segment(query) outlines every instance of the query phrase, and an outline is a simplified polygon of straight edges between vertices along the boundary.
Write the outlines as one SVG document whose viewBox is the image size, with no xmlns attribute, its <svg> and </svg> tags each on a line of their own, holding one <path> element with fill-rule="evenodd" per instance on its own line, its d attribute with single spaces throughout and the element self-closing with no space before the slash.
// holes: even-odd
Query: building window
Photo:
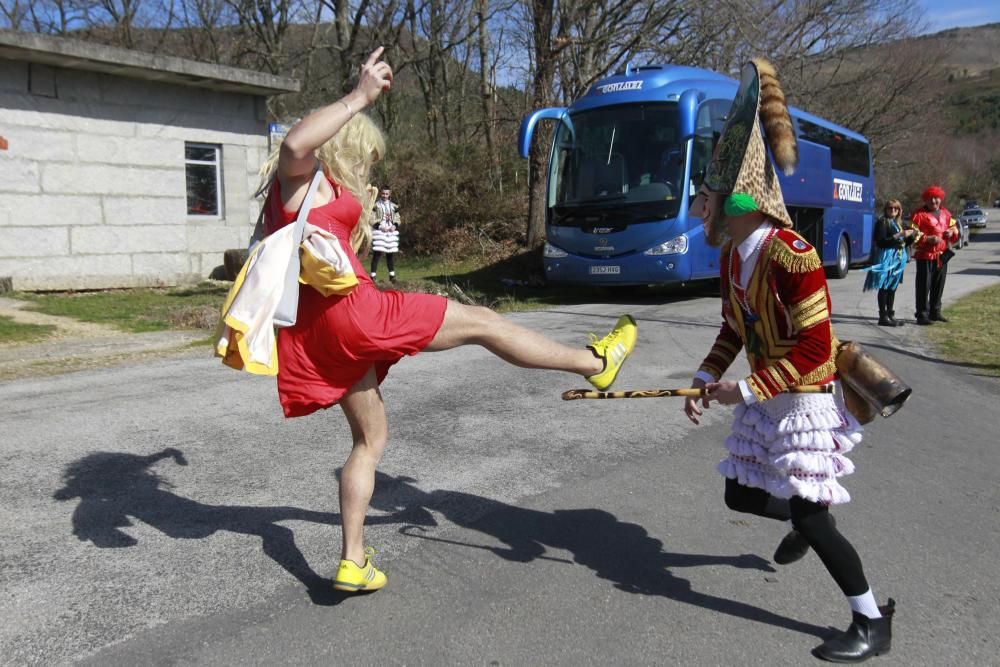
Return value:
<svg viewBox="0 0 1000 667">
<path fill-rule="evenodd" d="M 188 215 L 219 217 L 222 200 L 220 146 L 187 142 L 185 146 L 185 165 Z"/>
</svg>

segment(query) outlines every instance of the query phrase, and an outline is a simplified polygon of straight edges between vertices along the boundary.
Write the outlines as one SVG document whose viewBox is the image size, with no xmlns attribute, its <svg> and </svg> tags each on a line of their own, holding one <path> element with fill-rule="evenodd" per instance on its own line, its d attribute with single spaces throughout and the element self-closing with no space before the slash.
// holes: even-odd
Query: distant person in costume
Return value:
<svg viewBox="0 0 1000 667">
<path fill-rule="evenodd" d="M 394 264 L 395 254 L 399 252 L 400 224 L 399 208 L 391 199 L 391 190 L 385 186 L 381 190 L 372 210 L 372 244 L 371 277 L 372 281 L 377 281 L 377 270 L 380 257 L 385 257 L 390 282 L 396 283 L 396 274 Z"/>
<path fill-rule="evenodd" d="M 896 291 L 903 278 L 904 271 L 908 261 L 907 249 L 914 241 L 918 232 L 911 227 L 904 227 L 902 220 L 902 206 L 899 200 L 891 199 L 886 202 L 883 215 L 877 220 L 875 228 L 875 243 L 877 248 L 876 263 L 868 269 L 863 291 L 877 290 L 877 300 L 879 312 L 878 325 L 894 327 L 902 326 L 902 322 L 895 319 L 894 300 Z"/>
<path fill-rule="evenodd" d="M 948 245 L 958 240 L 960 232 L 951 214 L 942 204 L 945 197 L 945 190 L 933 184 L 922 193 L 923 207 L 912 215 L 912 226 L 919 232 L 914 242 L 914 257 L 917 263 L 915 286 L 915 313 L 917 325 L 926 325 L 948 321 L 942 314 L 942 297 L 947 275 L 947 263 L 952 253 Z"/>
<path fill-rule="evenodd" d="M 345 591 L 370 591 L 384 587 L 387 578 L 371 561 L 372 550 L 364 545 L 363 526 L 374 485 L 376 467 L 389 440 L 386 414 L 379 388 L 391 366 L 407 355 L 446 350 L 463 345 L 478 344 L 507 362 L 521 367 L 560 370 L 584 376 L 598 389 L 609 387 L 636 342 L 636 323 L 629 315 L 623 315 L 608 336 L 575 350 L 507 320 L 488 308 L 467 306 L 435 295 L 378 290 L 354 253 L 367 249 L 372 231 L 365 202 L 371 166 L 386 154 L 383 135 L 368 117 L 360 113 L 392 86 L 393 72 L 377 48 L 362 66 L 357 86 L 348 95 L 304 117 L 292 129 L 261 172 L 265 183 L 276 177 L 265 202 L 265 234 L 270 234 L 295 220 L 317 168 L 325 174 L 308 215 L 308 222 L 335 235 L 348 258 L 358 283 L 349 294 L 325 296 L 308 284 L 300 287 L 296 325 L 280 329 L 277 341 L 277 385 L 280 402 L 287 417 L 303 416 L 339 404 L 351 429 L 354 444 L 341 473 L 340 496 L 343 545 L 333 588 Z"/>
<path fill-rule="evenodd" d="M 851 627 L 812 650 L 815 656 L 835 662 L 858 662 L 890 650 L 894 601 L 878 606 L 853 545 L 838 531 L 829 507 L 851 500 L 838 479 L 855 468 L 846 455 L 861 439 L 861 426 L 845 407 L 840 394 L 782 393 L 794 385 L 819 385 L 838 381 L 835 360 L 838 344 L 830 320 L 830 301 L 822 264 L 814 248 L 794 231 L 764 140 L 765 133 L 776 163 L 786 174 L 794 171 L 798 158 L 796 138 L 774 68 L 760 58 L 744 67 L 741 84 L 706 177 L 692 205 L 691 215 L 702 218 L 709 242 L 721 246 L 722 323 L 720 332 L 691 385 L 708 390 L 707 399 L 685 399 L 684 412 L 694 424 L 711 402 L 736 406 L 732 433 L 726 440 L 728 455 L 718 466 L 725 479 L 725 503 L 733 510 L 791 522 L 792 528 L 773 555 L 776 563 L 787 564 L 802 558 L 812 547 L 846 597 L 853 614 Z M 752 375 L 737 381 L 721 379 L 742 349 L 746 353 Z"/>
</svg>

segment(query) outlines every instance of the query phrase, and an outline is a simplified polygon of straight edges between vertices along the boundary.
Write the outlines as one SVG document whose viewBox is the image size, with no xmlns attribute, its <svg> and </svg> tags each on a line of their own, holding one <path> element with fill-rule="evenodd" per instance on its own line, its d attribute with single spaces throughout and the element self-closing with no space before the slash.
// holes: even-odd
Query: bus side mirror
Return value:
<svg viewBox="0 0 1000 667">
<path fill-rule="evenodd" d="M 530 114 L 523 119 L 520 129 L 518 141 L 519 152 L 522 158 L 528 158 L 530 153 L 531 141 L 534 130 L 539 120 L 546 119 L 562 119 L 569 124 L 569 118 L 565 116 L 566 107 L 552 107 L 538 110 Z"/>
<path fill-rule="evenodd" d="M 695 136 L 698 107 L 701 101 L 705 99 L 705 94 L 698 90 L 694 89 L 690 89 L 682 93 L 678 101 L 679 127 L 680 136 L 681 140 L 686 140 Z"/>
</svg>

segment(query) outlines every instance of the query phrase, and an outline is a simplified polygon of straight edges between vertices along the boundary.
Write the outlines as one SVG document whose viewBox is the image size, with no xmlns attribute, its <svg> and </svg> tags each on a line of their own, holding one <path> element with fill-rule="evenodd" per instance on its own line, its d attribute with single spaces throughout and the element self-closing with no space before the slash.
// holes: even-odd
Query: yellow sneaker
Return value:
<svg viewBox="0 0 1000 667">
<path fill-rule="evenodd" d="M 596 388 L 603 391 L 611 386 L 623 364 L 634 348 L 637 336 L 637 324 L 631 315 L 626 314 L 621 316 L 610 333 L 598 341 L 591 333 L 591 344 L 587 346 L 599 357 L 604 360 L 604 370 L 599 373 L 585 378 Z"/>
<path fill-rule="evenodd" d="M 364 566 L 359 566 L 351 560 L 341 560 L 336 577 L 333 583 L 333 588 L 337 590 L 354 592 L 363 591 L 373 591 L 381 588 L 386 584 L 387 579 L 384 573 L 372 564 L 371 559 L 375 552 L 372 547 L 365 547 L 366 562 Z"/>
</svg>

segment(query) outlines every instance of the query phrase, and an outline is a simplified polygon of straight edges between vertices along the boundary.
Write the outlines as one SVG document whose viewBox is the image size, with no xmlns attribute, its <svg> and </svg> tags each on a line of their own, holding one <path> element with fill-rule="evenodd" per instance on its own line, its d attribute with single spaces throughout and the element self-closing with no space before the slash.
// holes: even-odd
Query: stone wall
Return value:
<svg viewBox="0 0 1000 667">
<path fill-rule="evenodd" d="M 10 277 L 15 290 L 81 289 L 176 284 L 203 279 L 222 263 L 224 249 L 245 247 L 259 210 L 251 198 L 257 182 L 257 169 L 266 155 L 266 127 L 263 97 L 0 59 L 0 137 L 6 140 L 7 150 L 0 150 L 0 279 Z M 187 216 L 185 168 L 185 141 L 221 145 L 223 208 L 220 216 Z"/>
</svg>

